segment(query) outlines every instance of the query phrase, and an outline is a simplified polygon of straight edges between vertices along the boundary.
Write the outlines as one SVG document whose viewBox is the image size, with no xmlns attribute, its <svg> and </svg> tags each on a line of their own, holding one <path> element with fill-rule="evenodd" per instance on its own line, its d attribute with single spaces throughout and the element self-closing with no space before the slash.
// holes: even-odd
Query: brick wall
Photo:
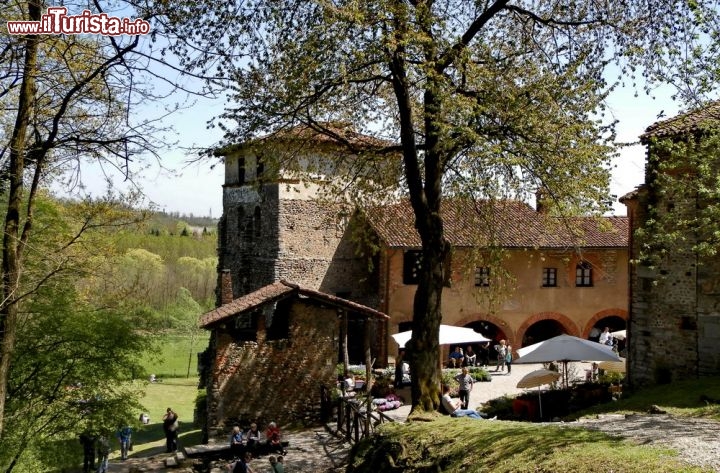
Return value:
<svg viewBox="0 0 720 473">
<path fill-rule="evenodd" d="M 316 422 L 319 414 L 320 384 L 332 385 L 336 380 L 335 367 L 337 358 L 338 322 L 336 309 L 330 308 L 321 308 L 308 301 L 295 300 L 289 308 L 290 331 L 288 340 L 265 341 L 264 324 L 260 324 L 257 342 L 236 342 L 226 330 L 218 329 L 214 330 L 215 346 L 215 360 L 212 370 L 212 377 L 208 387 L 208 433 L 210 437 L 226 438 L 235 422 L 246 426 L 250 421 L 257 421 L 262 427 L 271 421 L 277 421 L 281 427 Z"/>
</svg>

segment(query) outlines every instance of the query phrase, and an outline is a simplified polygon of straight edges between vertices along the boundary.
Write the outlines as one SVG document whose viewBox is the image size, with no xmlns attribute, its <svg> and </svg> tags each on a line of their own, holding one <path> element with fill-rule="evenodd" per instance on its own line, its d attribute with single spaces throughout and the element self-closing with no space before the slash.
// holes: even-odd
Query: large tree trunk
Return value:
<svg viewBox="0 0 720 473">
<path fill-rule="evenodd" d="M 35 87 L 35 77 L 37 71 L 38 36 L 28 36 L 25 40 L 25 52 L 22 83 L 19 91 L 18 110 L 10 144 L 9 183 L 8 203 L 4 227 L 3 246 L 2 305 L 0 311 L 0 440 L 4 429 L 5 406 L 12 355 L 15 349 L 17 326 L 18 309 L 16 300 L 21 266 L 19 254 L 20 250 L 19 231 L 23 189 L 23 177 L 25 169 L 25 154 L 27 146 L 27 136 Z M 37 1 L 28 1 L 29 21 L 40 21 L 40 6 Z"/>
<path fill-rule="evenodd" d="M 444 278 L 445 245 L 442 241 L 442 226 L 434 236 L 438 244 L 425 247 L 423 253 L 422 273 L 414 299 L 413 332 L 411 348 L 411 369 L 413 410 L 426 411 L 433 411 L 437 409 L 441 393 L 440 388 L 441 373 L 439 362 L 439 327 L 442 319 L 441 306 L 441 300 Z"/>
</svg>

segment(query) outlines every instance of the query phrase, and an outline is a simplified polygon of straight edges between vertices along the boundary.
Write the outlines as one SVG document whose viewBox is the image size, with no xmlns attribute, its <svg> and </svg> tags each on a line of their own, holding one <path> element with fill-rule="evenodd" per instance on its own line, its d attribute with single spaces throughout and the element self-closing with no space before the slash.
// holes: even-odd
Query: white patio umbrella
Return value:
<svg viewBox="0 0 720 473">
<path fill-rule="evenodd" d="M 527 388 L 538 387 L 538 392 L 540 416 L 541 422 L 543 417 L 542 408 L 541 393 L 540 386 L 552 383 L 556 381 L 560 378 L 560 374 L 558 372 L 546 369 L 539 369 L 528 373 L 520 379 L 516 386 L 518 388 Z"/>
<path fill-rule="evenodd" d="M 622 340 L 626 339 L 627 335 L 626 330 L 620 330 L 612 332 L 611 331 L 611 335 L 615 338 Z"/>
<path fill-rule="evenodd" d="M 491 341 L 489 339 L 469 328 L 446 325 L 442 324 L 439 330 L 439 343 L 440 345 L 469 343 Z M 397 342 L 400 348 L 404 348 L 406 344 L 410 339 L 412 335 L 412 330 L 391 335 L 396 342 Z"/>
<path fill-rule="evenodd" d="M 517 350 L 520 357 L 513 362 L 514 364 L 541 363 L 560 361 L 564 363 L 565 377 L 565 387 L 567 387 L 567 363 L 571 361 L 620 361 L 618 355 L 613 352 L 611 347 L 591 341 L 568 335 L 563 334 L 535 344 Z"/>
</svg>

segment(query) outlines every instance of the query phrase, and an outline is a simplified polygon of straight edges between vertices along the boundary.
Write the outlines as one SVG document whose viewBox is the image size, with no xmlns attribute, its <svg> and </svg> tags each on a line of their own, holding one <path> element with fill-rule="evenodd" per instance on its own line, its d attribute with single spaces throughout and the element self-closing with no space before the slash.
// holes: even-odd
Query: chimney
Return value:
<svg viewBox="0 0 720 473">
<path fill-rule="evenodd" d="M 221 271 L 220 286 L 220 304 L 223 305 L 227 304 L 233 301 L 233 292 L 231 271 L 228 269 L 224 269 Z"/>
<path fill-rule="evenodd" d="M 547 213 L 547 205 L 545 196 L 545 192 L 541 189 L 539 189 L 535 192 L 536 210 L 539 213 Z"/>
</svg>

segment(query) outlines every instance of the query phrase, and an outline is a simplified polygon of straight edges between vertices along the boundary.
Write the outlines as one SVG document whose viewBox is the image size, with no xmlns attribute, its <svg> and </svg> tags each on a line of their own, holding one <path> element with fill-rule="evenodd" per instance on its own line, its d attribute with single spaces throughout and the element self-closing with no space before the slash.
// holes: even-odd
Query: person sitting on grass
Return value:
<svg viewBox="0 0 720 473">
<path fill-rule="evenodd" d="M 443 393 L 441 400 L 442 406 L 449 415 L 453 417 L 468 417 L 476 419 L 483 419 L 488 417 L 487 414 L 471 409 L 463 409 L 461 401 L 458 399 L 452 399 L 450 395 L 450 387 L 445 384 L 442 389 Z M 489 420 L 496 420 L 494 418 Z"/>
</svg>

